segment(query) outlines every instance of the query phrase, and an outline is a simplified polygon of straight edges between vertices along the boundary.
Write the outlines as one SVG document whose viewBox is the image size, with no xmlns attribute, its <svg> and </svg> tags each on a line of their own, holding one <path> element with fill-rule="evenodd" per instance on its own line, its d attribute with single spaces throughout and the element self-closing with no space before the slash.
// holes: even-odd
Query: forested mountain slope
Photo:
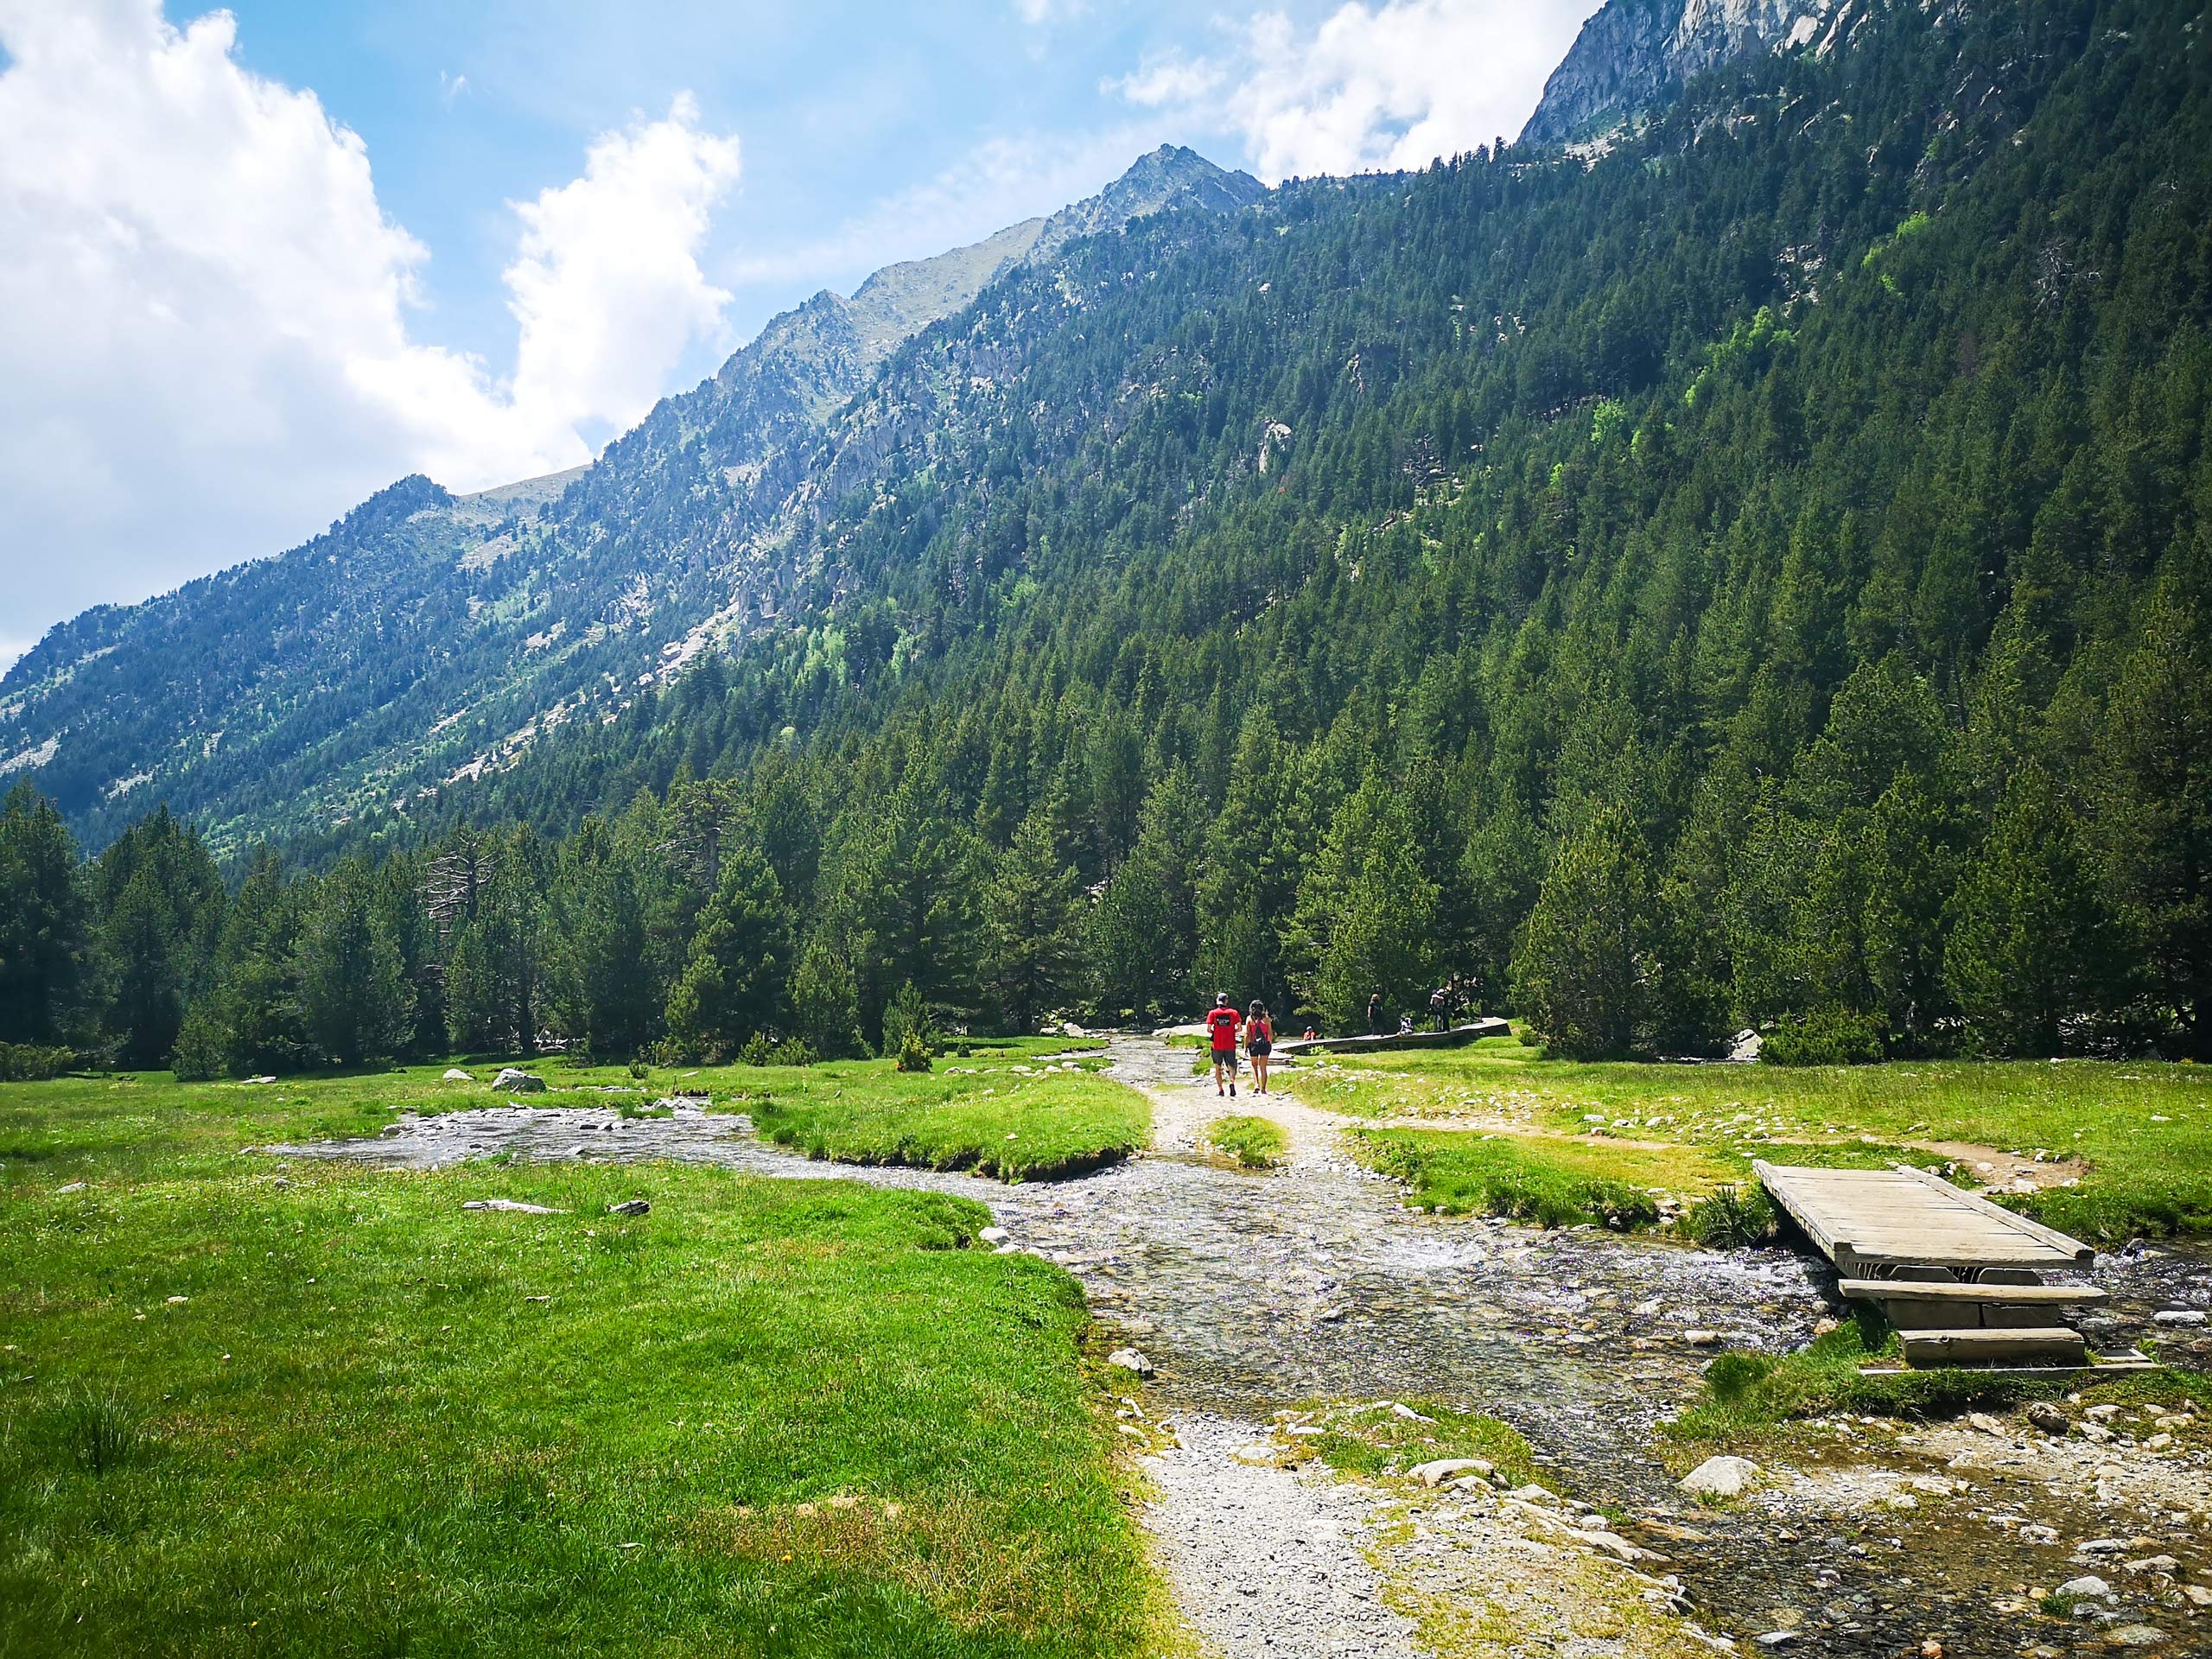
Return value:
<svg viewBox="0 0 2212 1659">
<path fill-rule="evenodd" d="M 501 760 L 559 721 L 616 704 L 630 685 L 681 660 L 686 632 L 733 600 L 726 550 L 780 499 L 830 416 L 862 388 L 897 344 L 966 303 L 999 272 L 1143 214 L 1179 207 L 1229 211 L 1262 194 L 1260 185 L 1185 151 L 1163 148 L 1091 200 L 963 249 L 878 271 L 849 299 L 827 292 L 772 321 L 709 382 L 664 403 L 590 468 L 461 499 L 421 478 L 396 483 L 301 550 L 225 571 L 140 607 L 99 608 L 55 629 L 0 681 L 0 771 L 29 777 L 97 846 L 160 798 L 192 815 L 222 842 L 326 823 Z"/>
<path fill-rule="evenodd" d="M 1300 182 L 1236 215 L 1166 214 L 1011 270 L 899 348 L 833 421 L 792 487 L 722 550 L 728 565 L 775 573 L 759 608 L 664 691 L 639 689 L 613 723 L 573 722 L 504 769 L 344 827 L 316 883 L 262 865 L 234 961 L 295 961 L 271 916 L 366 915 L 423 1028 L 713 1051 L 766 1033 L 841 1048 L 912 1016 L 1020 1025 L 1051 1007 L 1172 1013 L 1217 986 L 1344 1024 L 1376 990 L 1401 1007 L 1456 969 L 1573 1053 L 1707 1050 L 1745 1021 L 1805 1054 L 2208 1048 L 2212 825 L 2212 64 L 2196 5 L 2083 0 L 2070 4 L 1868 10 L 1847 50 L 1737 60 L 1593 161 L 1518 149 L 1402 175 Z M 270 1053 L 211 1001 L 209 1052 L 260 1065 Z"/>
</svg>

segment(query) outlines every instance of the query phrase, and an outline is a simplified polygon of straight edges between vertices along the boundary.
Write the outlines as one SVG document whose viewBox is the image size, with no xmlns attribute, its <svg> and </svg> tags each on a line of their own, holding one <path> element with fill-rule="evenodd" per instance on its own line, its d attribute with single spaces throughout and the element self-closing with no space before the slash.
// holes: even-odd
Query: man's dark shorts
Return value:
<svg viewBox="0 0 2212 1659">
<path fill-rule="evenodd" d="M 1237 1067 L 1237 1050 L 1231 1048 L 1215 1048 L 1211 1050 L 1212 1063 L 1217 1066 L 1224 1066 L 1233 1072 Z"/>
</svg>

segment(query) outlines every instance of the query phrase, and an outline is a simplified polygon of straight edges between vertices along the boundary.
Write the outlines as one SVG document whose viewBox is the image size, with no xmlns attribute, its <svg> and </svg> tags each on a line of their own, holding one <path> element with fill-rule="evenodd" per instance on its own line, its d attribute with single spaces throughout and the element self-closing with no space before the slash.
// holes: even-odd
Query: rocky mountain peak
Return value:
<svg viewBox="0 0 2212 1659">
<path fill-rule="evenodd" d="M 1555 144 L 1592 139 L 1675 99 L 1694 76 L 1751 52 L 1808 49 L 1824 53 L 1847 35 L 1872 0 L 1610 0 L 1584 26 L 1573 45 L 1548 81 L 1540 104 L 1521 133 L 1522 143 Z"/>
</svg>

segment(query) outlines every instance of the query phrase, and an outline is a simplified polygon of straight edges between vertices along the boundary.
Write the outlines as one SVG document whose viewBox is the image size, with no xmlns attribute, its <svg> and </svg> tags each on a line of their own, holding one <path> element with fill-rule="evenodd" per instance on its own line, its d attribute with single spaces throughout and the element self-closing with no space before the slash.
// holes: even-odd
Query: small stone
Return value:
<svg viewBox="0 0 2212 1659">
<path fill-rule="evenodd" d="M 76 1181 L 54 1189 L 57 1195 L 72 1194 L 86 1190 L 86 1182 Z"/>
<path fill-rule="evenodd" d="M 2051 1546 L 2059 1542 L 2059 1535 L 2056 1529 L 2042 1523 L 2031 1523 L 2020 1528 L 2018 1535 L 2021 1542 L 2031 1545 Z"/>
<path fill-rule="evenodd" d="M 2126 1561 L 2123 1565 L 2123 1571 L 2130 1574 L 2151 1573 L 2174 1573 L 2178 1567 L 2178 1561 L 2171 1555 L 2163 1554 Z"/>
<path fill-rule="evenodd" d="M 1771 1649 L 1777 1649 L 1795 1644 L 1800 1640 L 1799 1632 L 1789 1630 L 1777 1630 L 1763 1633 L 1753 1639 L 1758 1645 Z"/>
<path fill-rule="evenodd" d="M 2092 1598 L 2103 1597 L 2111 1593 L 2111 1586 L 2105 1580 L 2094 1574 L 2083 1574 L 2057 1586 L 2053 1594 L 2063 1598 Z"/>
<path fill-rule="evenodd" d="M 607 1214 L 626 1217 L 640 1217 L 649 1213 L 652 1206 L 649 1201 L 639 1198 L 609 1205 Z"/>
<path fill-rule="evenodd" d="M 170 1295 L 166 1300 L 166 1303 L 172 1306 L 185 1304 L 190 1300 L 188 1296 L 181 1294 Z"/>
<path fill-rule="evenodd" d="M 2107 1423 L 2120 1412 L 2121 1408 L 2116 1404 L 2106 1403 L 2088 1408 L 2083 1415 L 2092 1421 L 2101 1423 Z"/>
<path fill-rule="evenodd" d="M 2146 1449 L 2155 1451 L 2164 1450 L 2172 1445 L 2174 1437 L 2169 1433 L 2162 1431 L 2149 1437 L 2144 1443 Z"/>
<path fill-rule="evenodd" d="M 2115 1555 L 2125 1554 L 2127 1546 L 2125 1541 L 2115 1539 L 2101 1539 L 2084 1541 L 2077 1547 L 2077 1554 L 2087 1555 L 2111 1554 Z"/>
<path fill-rule="evenodd" d="M 491 1086 L 494 1090 L 518 1094 L 535 1094 L 546 1092 L 546 1085 L 543 1078 L 514 1068 L 504 1068 L 497 1074 Z"/>
<path fill-rule="evenodd" d="M 1147 1357 L 1135 1348 L 1124 1347 L 1115 1351 L 1107 1357 L 1109 1365 L 1129 1371 L 1140 1377 L 1148 1377 L 1155 1375 L 1155 1368 Z"/>
<path fill-rule="evenodd" d="M 545 1216 L 564 1214 L 563 1211 L 527 1203 L 500 1198 L 465 1201 L 461 1207 L 465 1211 L 501 1212 Z"/>
<path fill-rule="evenodd" d="M 2200 1326 L 2208 1324 L 2208 1314 L 2202 1310 L 2183 1309 L 2158 1311 L 2153 1314 L 2153 1322 L 2162 1325 L 2178 1326 Z"/>
<path fill-rule="evenodd" d="M 1493 1472 L 1494 1465 L 1490 1461 L 1478 1459 L 1446 1459 L 1433 1460 L 1414 1466 L 1408 1471 L 1410 1477 L 1430 1487 L 1434 1487 L 1451 1478 L 1471 1473 L 1486 1478 Z"/>
<path fill-rule="evenodd" d="M 2181 1592 L 2193 1606 L 2202 1609 L 2212 1607 L 2212 1588 L 2192 1583 L 2181 1586 Z"/>
<path fill-rule="evenodd" d="M 2046 1433 L 2056 1436 L 2064 1435 L 2071 1427 L 2071 1421 L 2063 1408 L 2050 1402 L 2036 1402 L 2027 1408 L 2025 1415 L 2031 1425 Z"/>
<path fill-rule="evenodd" d="M 2168 1639 L 2164 1633 L 2148 1624 L 2139 1624 L 2122 1627 L 2107 1631 L 2105 1639 L 2108 1645 L 2124 1649 L 2145 1649 L 2164 1644 Z"/>
<path fill-rule="evenodd" d="M 2113 1437 L 2112 1431 L 2099 1423 L 2091 1421 L 2083 1421 L 2074 1425 L 2076 1433 L 2091 1442 L 2101 1444 L 2109 1442 Z"/>
<path fill-rule="evenodd" d="M 995 1246 L 1004 1243 L 1011 1236 L 1007 1230 L 995 1225 L 983 1228 L 977 1236 L 981 1242 Z"/>
<path fill-rule="evenodd" d="M 1684 1332 L 1683 1340 L 1689 1345 L 1695 1347 L 1717 1346 L 1722 1339 L 1721 1332 L 1707 1330 L 1688 1330 Z"/>
<path fill-rule="evenodd" d="M 1913 1491 L 1924 1495 L 1939 1497 L 1948 1496 L 1960 1489 L 1963 1483 L 1942 1477 L 1923 1476 L 1915 1478 L 1910 1483 Z"/>
<path fill-rule="evenodd" d="M 1909 1493 L 1896 1493 L 1885 1499 L 1886 1507 L 1894 1510 L 1904 1511 L 1916 1510 L 1919 1507 L 1917 1499 Z"/>
<path fill-rule="evenodd" d="M 442 1081 L 472 1082 L 475 1080 L 473 1074 L 458 1067 L 447 1069 L 442 1075 Z"/>
<path fill-rule="evenodd" d="M 1759 1472 L 1759 1466 L 1747 1459 L 1723 1455 L 1707 1459 L 1678 1483 L 1678 1489 L 1688 1495 L 1732 1498 L 1741 1496 Z"/>
<path fill-rule="evenodd" d="M 1969 1426 L 1978 1431 L 1995 1436 L 2003 1437 L 2006 1432 L 2004 1423 L 1986 1413 L 1975 1412 L 1968 1414 L 1967 1421 Z"/>
</svg>

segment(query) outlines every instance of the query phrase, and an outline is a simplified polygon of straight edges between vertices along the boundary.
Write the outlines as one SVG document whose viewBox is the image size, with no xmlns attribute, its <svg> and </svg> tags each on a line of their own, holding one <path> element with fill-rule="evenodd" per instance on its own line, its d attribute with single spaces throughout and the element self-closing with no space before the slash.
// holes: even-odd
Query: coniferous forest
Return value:
<svg viewBox="0 0 2212 1659">
<path fill-rule="evenodd" d="M 1885 10 L 1843 51 L 1738 64 L 1598 155 L 1484 149 L 1414 174 L 1294 181 L 1237 213 L 1163 213 L 1008 275 L 902 347 L 834 424 L 778 519 L 779 602 L 730 646 L 543 729 L 512 758 L 311 832 L 211 841 L 164 808 L 92 848 L 29 777 L 0 814 L 0 1067 L 51 1070 L 79 1055 L 202 1077 L 563 1043 L 601 1058 L 836 1055 L 884 1046 L 913 1024 L 1030 1030 L 1050 1014 L 1122 1022 L 1188 1014 L 1219 988 L 1334 1032 L 1361 1024 L 1371 994 L 1408 1011 L 1454 972 L 1564 1056 L 1711 1055 L 1750 1026 L 1783 1062 L 1943 1054 L 2212 1053 L 2212 48 L 2197 7 L 2165 0 Z M 706 430 L 618 505 L 639 527 L 680 523 L 715 440 Z"/>
</svg>

